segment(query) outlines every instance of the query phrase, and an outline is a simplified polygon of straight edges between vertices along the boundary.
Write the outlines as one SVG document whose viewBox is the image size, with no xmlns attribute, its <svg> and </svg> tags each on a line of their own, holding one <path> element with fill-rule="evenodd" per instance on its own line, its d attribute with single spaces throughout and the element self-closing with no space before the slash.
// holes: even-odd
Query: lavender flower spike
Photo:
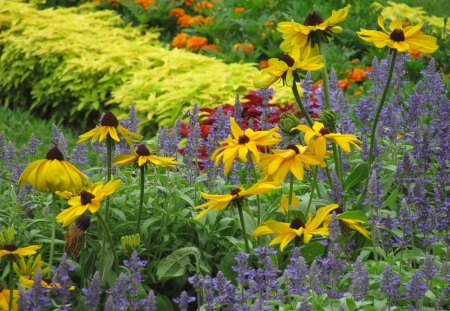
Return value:
<svg viewBox="0 0 450 311">
<path fill-rule="evenodd" d="M 187 292 L 186 291 L 182 291 L 179 297 L 174 299 L 174 302 L 178 304 L 179 308 L 180 311 L 187 311 L 189 303 L 193 302 L 197 299 L 194 297 L 188 296 Z"/>
<path fill-rule="evenodd" d="M 102 289 L 101 288 L 99 272 L 97 271 L 94 275 L 88 288 L 83 288 L 82 291 L 84 295 L 86 298 L 86 304 L 89 308 L 94 309 L 98 308 L 100 302 L 100 298 L 102 293 Z"/>
</svg>

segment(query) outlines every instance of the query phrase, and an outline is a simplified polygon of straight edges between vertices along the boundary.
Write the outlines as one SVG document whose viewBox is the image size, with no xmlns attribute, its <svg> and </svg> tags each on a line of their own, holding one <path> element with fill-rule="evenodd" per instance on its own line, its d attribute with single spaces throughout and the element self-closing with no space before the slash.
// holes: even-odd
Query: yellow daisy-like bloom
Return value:
<svg viewBox="0 0 450 311">
<path fill-rule="evenodd" d="M 324 162 L 316 158 L 315 155 L 308 151 L 308 147 L 300 145 L 289 145 L 286 149 L 280 150 L 272 150 L 273 154 L 262 154 L 258 167 L 264 168 L 263 176 L 266 176 L 272 180 L 283 181 L 289 171 L 299 180 L 303 180 L 304 174 L 304 168 L 309 169 L 309 165 L 325 166 Z"/>
<path fill-rule="evenodd" d="M 65 227 L 70 224 L 87 211 L 93 214 L 97 213 L 100 207 L 100 203 L 108 196 L 115 192 L 118 189 L 122 182 L 119 180 L 112 180 L 105 184 L 102 182 L 98 182 L 90 186 L 90 189 L 82 190 L 78 195 L 70 197 L 68 201 L 70 207 L 66 209 L 60 213 L 56 216 L 56 220 L 63 223 L 62 226 Z M 64 197 L 67 193 L 61 195 Z"/>
<path fill-rule="evenodd" d="M 124 138 L 127 143 L 131 145 L 132 142 L 135 142 L 141 139 L 141 135 L 130 131 L 124 127 L 119 124 L 119 122 L 114 114 L 110 112 L 106 112 L 103 116 L 100 122 L 100 125 L 96 127 L 88 132 L 79 136 L 78 144 L 89 139 L 92 139 L 92 141 L 97 141 L 101 142 L 108 136 L 117 142 L 120 142 L 119 134 Z"/>
<path fill-rule="evenodd" d="M 257 148 L 259 146 L 271 146 L 281 141 L 281 136 L 277 132 L 278 126 L 266 131 L 254 131 L 248 128 L 243 132 L 232 116 L 230 119 L 230 126 L 233 135 L 228 135 L 228 139 L 226 141 L 220 142 L 221 147 L 214 151 L 211 157 L 215 162 L 215 166 L 219 165 L 221 159 L 223 159 L 224 167 L 224 173 L 228 174 L 233 164 L 234 160 L 238 155 L 243 162 L 247 162 L 247 157 L 249 150 L 253 155 L 255 160 L 258 164 L 260 160 L 260 155 Z"/>
<path fill-rule="evenodd" d="M 35 245 L 24 247 L 19 248 L 14 244 L 6 244 L 8 245 L 4 245 L 2 249 L 0 249 L 0 257 L 9 256 L 18 256 L 20 257 L 32 255 L 36 254 L 36 250 L 40 249 L 42 245 Z"/>
<path fill-rule="evenodd" d="M 297 237 L 303 236 L 303 243 L 308 244 L 314 235 L 329 235 L 328 225 L 324 224 L 320 229 L 319 226 L 323 223 L 331 211 L 340 207 L 336 204 L 331 204 L 326 206 L 325 206 L 318 209 L 315 216 L 313 217 L 312 213 L 309 214 L 307 223 L 305 224 L 298 218 L 294 219 L 291 223 L 287 223 L 270 220 L 263 223 L 253 231 L 253 236 L 257 237 L 264 235 L 274 234 L 278 235 L 269 243 L 269 246 L 280 244 L 280 249 L 282 252 L 288 244 Z"/>
<path fill-rule="evenodd" d="M 139 166 L 143 166 L 148 164 L 152 164 L 158 166 L 169 167 L 180 163 L 174 159 L 176 158 L 165 157 L 161 157 L 157 156 L 151 154 L 149 150 L 145 144 L 140 144 L 136 150 L 132 147 L 131 148 L 132 154 L 118 155 L 113 161 L 114 164 L 119 165 L 132 164 L 136 164 Z"/>
<path fill-rule="evenodd" d="M 213 210 L 223 210 L 227 208 L 232 202 L 236 202 L 245 198 L 252 195 L 257 195 L 266 193 L 272 190 L 280 187 L 278 182 L 270 182 L 260 181 L 252 186 L 246 190 L 242 187 L 236 188 L 232 190 L 229 194 L 209 194 L 201 192 L 200 191 L 200 195 L 205 199 L 210 201 L 195 207 L 195 209 L 202 209 L 207 208 L 199 213 L 194 219 L 199 219 L 209 212 Z"/>
<path fill-rule="evenodd" d="M 308 55 L 302 60 L 299 59 L 295 60 L 287 54 L 284 54 L 278 58 L 271 58 L 268 62 L 268 67 L 262 70 L 254 81 L 254 86 L 257 88 L 266 88 L 281 79 L 285 85 L 292 87 L 294 82 L 294 73 L 296 70 L 313 71 L 322 69 L 324 65 L 322 60 L 322 56 L 316 56 L 310 57 Z"/>
<path fill-rule="evenodd" d="M 40 271 L 44 263 L 41 258 L 40 254 L 35 257 L 30 257 L 27 262 L 23 257 L 19 257 L 19 265 L 15 261 L 13 264 L 13 268 L 16 274 L 19 275 L 19 284 L 25 288 L 31 288 L 33 284 L 33 280 L 37 272 Z M 42 276 L 47 275 L 51 268 L 47 267 L 42 270 Z"/>
<path fill-rule="evenodd" d="M 378 24 L 383 31 L 361 29 L 357 34 L 363 41 L 373 43 L 378 48 L 383 48 L 387 46 L 400 52 L 406 52 L 411 49 L 419 51 L 423 53 L 434 53 L 438 48 L 435 37 L 424 34 L 421 30 L 423 26 L 423 22 L 418 24 L 419 25 L 403 27 L 402 20 L 396 19 L 390 23 L 390 33 L 385 28 L 383 19 L 380 15 L 378 18 Z"/>
<path fill-rule="evenodd" d="M 0 284 L 0 309 L 1 311 L 5 311 L 9 310 L 10 292 L 10 290 L 4 289 Z M 18 306 L 17 302 L 19 295 L 19 291 L 17 290 L 13 290 L 13 295 L 12 310 L 16 311 L 18 310 Z"/>
<path fill-rule="evenodd" d="M 21 275 L 20 274 L 19 281 L 20 285 L 26 289 L 31 288 L 34 284 L 34 278 L 28 278 L 27 276 Z M 44 277 L 41 281 L 41 285 L 45 288 L 52 289 L 57 288 L 61 288 L 61 284 L 53 282 L 51 279 L 44 279 Z M 69 287 L 69 290 L 75 290 L 76 287 L 72 285 L 72 286 Z"/>
<path fill-rule="evenodd" d="M 73 192 L 78 192 L 84 185 L 89 184 L 88 177 L 79 171 L 75 166 L 70 163 L 65 161 L 62 152 L 55 146 L 47 152 L 46 159 L 43 159 L 34 161 L 27 166 L 19 178 L 19 186 L 23 186 L 26 184 L 30 184 L 40 191 L 44 192 L 49 191 L 54 192 L 67 190 Z"/>
<path fill-rule="evenodd" d="M 280 206 L 277 210 L 284 214 L 287 214 L 289 207 L 289 201 L 288 197 L 284 194 L 282 194 L 280 201 Z M 294 193 L 293 193 L 291 197 L 291 206 L 292 208 L 296 208 L 300 201 Z"/>
<path fill-rule="evenodd" d="M 305 133 L 304 138 L 305 141 L 308 146 L 312 145 L 312 148 L 315 152 L 320 154 L 319 158 L 326 153 L 326 140 L 336 143 L 339 147 L 347 153 L 351 151 L 350 144 L 354 146 L 357 149 L 362 149 L 356 144 L 361 142 L 355 135 L 351 134 L 332 133 L 327 129 L 325 127 L 323 123 L 315 121 L 312 128 L 305 125 L 299 125 L 290 131 L 297 130 L 301 131 Z M 312 139 L 317 138 L 314 140 Z"/>
<path fill-rule="evenodd" d="M 358 232 L 368 239 L 371 239 L 371 233 L 360 224 L 366 223 L 365 221 L 361 220 L 351 219 L 345 218 L 345 215 L 342 215 L 343 211 L 341 207 L 338 207 L 335 211 L 340 222 L 346 225 L 350 228 Z M 325 223 L 327 227 L 331 221 L 332 215 L 333 214 L 329 214 L 326 218 L 324 222 Z"/>
<path fill-rule="evenodd" d="M 331 40 L 333 33 L 338 33 L 342 32 L 342 28 L 335 25 L 342 22 L 347 18 L 349 6 L 337 11 L 333 10 L 331 15 L 328 19 L 324 20 L 315 12 L 310 13 L 306 18 L 304 24 L 296 23 L 293 19 L 289 22 L 282 22 L 278 24 L 277 30 L 282 33 L 283 41 L 280 46 L 281 50 L 287 53 L 294 59 L 299 59 L 300 55 L 300 52 L 305 50 L 309 52 L 313 48 L 321 41 L 326 42 Z M 315 52 L 317 55 L 317 50 Z"/>
</svg>

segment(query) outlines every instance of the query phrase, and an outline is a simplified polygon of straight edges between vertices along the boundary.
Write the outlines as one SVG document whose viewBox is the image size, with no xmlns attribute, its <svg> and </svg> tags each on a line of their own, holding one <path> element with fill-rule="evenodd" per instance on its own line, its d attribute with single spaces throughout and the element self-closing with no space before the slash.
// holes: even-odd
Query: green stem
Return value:
<svg viewBox="0 0 450 311">
<path fill-rule="evenodd" d="M 373 151 L 375 143 L 375 136 L 379 118 L 386 99 L 394 69 L 397 54 L 397 50 L 394 49 L 392 55 L 391 62 L 387 79 L 385 87 L 377 110 L 373 122 L 371 132 L 370 142 L 369 155 L 369 160 L 368 164 L 369 168 L 369 173 L 373 160 Z"/>
<path fill-rule="evenodd" d="M 339 153 L 339 148 L 336 143 L 332 143 L 333 155 L 335 164 L 335 168 L 337 176 L 339 181 L 342 186 L 344 185 L 343 178 L 342 168 Z"/>
<path fill-rule="evenodd" d="M 288 202 L 288 207 L 286 215 L 287 217 L 287 222 L 290 222 L 290 212 L 289 214 L 291 207 L 292 209 L 292 204 L 293 188 L 294 180 L 294 176 L 291 172 L 290 177 L 289 193 Z"/>
<path fill-rule="evenodd" d="M 102 225 L 105 232 L 104 231 L 104 236 L 107 236 L 109 240 L 111 250 L 113 251 L 114 263 L 116 265 L 117 257 L 116 251 L 114 246 L 114 242 L 111 235 L 109 230 L 107 224 L 103 218 L 100 214 L 101 213 L 96 213 L 97 217 Z M 102 255 L 101 253 L 102 258 L 106 258 L 106 254 L 105 250 L 106 250 L 105 244 L 103 245 L 102 246 Z M 102 263 L 101 269 L 103 269 L 105 268 L 103 264 Z"/>
<path fill-rule="evenodd" d="M 13 257 L 9 258 L 8 257 L 9 263 L 9 288 L 10 292 L 9 299 L 9 303 L 8 310 L 10 311 L 14 309 L 12 309 L 13 303 L 13 299 L 14 281 L 14 277 L 13 262 Z"/>
<path fill-rule="evenodd" d="M 107 155 L 107 181 L 108 183 L 111 179 L 112 173 L 112 151 L 113 143 L 112 138 L 108 135 L 106 139 Z M 110 211 L 110 204 L 109 195 L 106 199 L 105 205 L 105 218 L 107 223 L 109 223 Z"/>
<path fill-rule="evenodd" d="M 250 249 L 246 232 L 244 217 L 243 213 L 242 204 L 241 202 L 237 202 L 236 205 L 238 211 L 241 224 L 242 232 L 245 244 L 247 254 L 250 254 Z"/>
<path fill-rule="evenodd" d="M 330 101 L 329 88 L 329 79 L 327 69 L 326 59 L 324 51 L 324 46 L 322 42 L 319 42 L 319 54 L 321 54 L 323 58 L 323 63 L 324 65 L 322 71 L 323 84 L 324 94 L 325 105 L 325 109 L 331 109 Z"/>
<path fill-rule="evenodd" d="M 137 233 L 141 232 L 140 231 L 140 228 L 142 213 L 144 197 L 144 193 L 145 175 L 145 167 L 144 165 L 140 167 L 140 194 L 139 209 L 138 214 L 137 229 Z"/>
<path fill-rule="evenodd" d="M 314 194 L 315 190 L 317 186 L 317 182 L 318 168 L 316 165 L 314 168 L 313 183 L 311 192 L 307 207 L 306 211 L 306 215 L 304 216 L 308 217 L 308 216 L 310 209 Z"/>
<path fill-rule="evenodd" d="M 257 223 L 258 227 L 261 221 L 261 211 L 260 200 L 259 195 L 256 196 L 257 210 Z M 251 158 L 250 153 L 248 153 L 248 161 L 250 161 L 251 166 L 254 179 L 255 184 L 258 180 L 256 169 Z"/>
<path fill-rule="evenodd" d="M 302 103 L 298 89 L 295 81 L 298 80 L 298 76 L 297 73 L 294 72 L 294 80 L 292 88 L 293 93 L 297 103 L 301 111 L 306 119 L 309 126 L 311 127 L 313 126 L 313 122 L 308 112 Z"/>
<path fill-rule="evenodd" d="M 52 193 L 52 208 L 51 206 L 52 212 L 52 225 L 50 251 L 50 255 L 49 264 L 50 270 L 53 266 L 52 265 L 53 263 L 54 253 L 54 249 L 56 230 L 56 194 L 54 193 Z"/>
</svg>

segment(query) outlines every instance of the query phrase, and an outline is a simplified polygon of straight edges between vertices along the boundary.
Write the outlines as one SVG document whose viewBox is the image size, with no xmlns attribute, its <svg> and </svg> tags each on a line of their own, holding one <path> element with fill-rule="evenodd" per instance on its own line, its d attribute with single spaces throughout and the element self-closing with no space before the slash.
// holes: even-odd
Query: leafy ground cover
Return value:
<svg viewBox="0 0 450 311">
<path fill-rule="evenodd" d="M 341 9 L 334 20 L 318 17 L 317 12 L 306 16 L 309 42 L 282 45 L 284 56 L 270 60 L 267 68 L 253 77 L 255 83 L 264 88 L 235 98 L 234 102 L 200 110 L 197 104 L 171 127 L 160 127 L 155 137 L 137 135 L 140 120 L 132 104 L 128 117 L 118 120 L 112 112 L 103 111 L 96 127 L 71 130 L 62 127 L 56 114 L 49 123 L 42 123 L 18 111 L 0 110 L 0 191 L 2 206 L 0 213 L 0 310 L 281 310 L 445 310 L 449 308 L 450 268 L 448 259 L 449 191 L 449 161 L 448 157 L 450 105 L 445 78 L 432 57 L 410 58 L 403 43 L 431 55 L 437 48 L 434 38 L 398 22 L 385 34 L 361 31 L 360 37 L 370 42 L 375 34 L 387 48 L 376 40 L 381 58 L 373 58 L 369 67 L 355 63 L 351 71 L 336 71 L 330 61 L 308 43 L 316 42 L 322 51 L 329 36 L 340 36 L 338 27 L 346 18 L 346 8 Z M 271 86 L 277 82 L 295 95 L 296 102 L 290 105 L 280 105 Z M 324 24 L 323 29 L 308 28 Z"/>
</svg>

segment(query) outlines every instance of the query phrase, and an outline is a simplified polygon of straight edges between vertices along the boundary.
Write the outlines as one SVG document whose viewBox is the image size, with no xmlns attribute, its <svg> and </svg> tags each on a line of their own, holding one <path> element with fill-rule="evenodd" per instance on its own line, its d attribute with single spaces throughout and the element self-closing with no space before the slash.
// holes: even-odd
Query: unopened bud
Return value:
<svg viewBox="0 0 450 311">
<path fill-rule="evenodd" d="M 318 113 L 320 120 L 325 126 L 327 128 L 333 129 L 335 127 L 336 115 L 334 112 L 328 109 Z"/>
<path fill-rule="evenodd" d="M 300 123 L 298 118 L 292 113 L 282 113 L 280 117 L 280 127 L 282 132 L 289 135 L 296 134 L 296 131 L 291 132 L 291 129 L 298 126 Z"/>
</svg>

